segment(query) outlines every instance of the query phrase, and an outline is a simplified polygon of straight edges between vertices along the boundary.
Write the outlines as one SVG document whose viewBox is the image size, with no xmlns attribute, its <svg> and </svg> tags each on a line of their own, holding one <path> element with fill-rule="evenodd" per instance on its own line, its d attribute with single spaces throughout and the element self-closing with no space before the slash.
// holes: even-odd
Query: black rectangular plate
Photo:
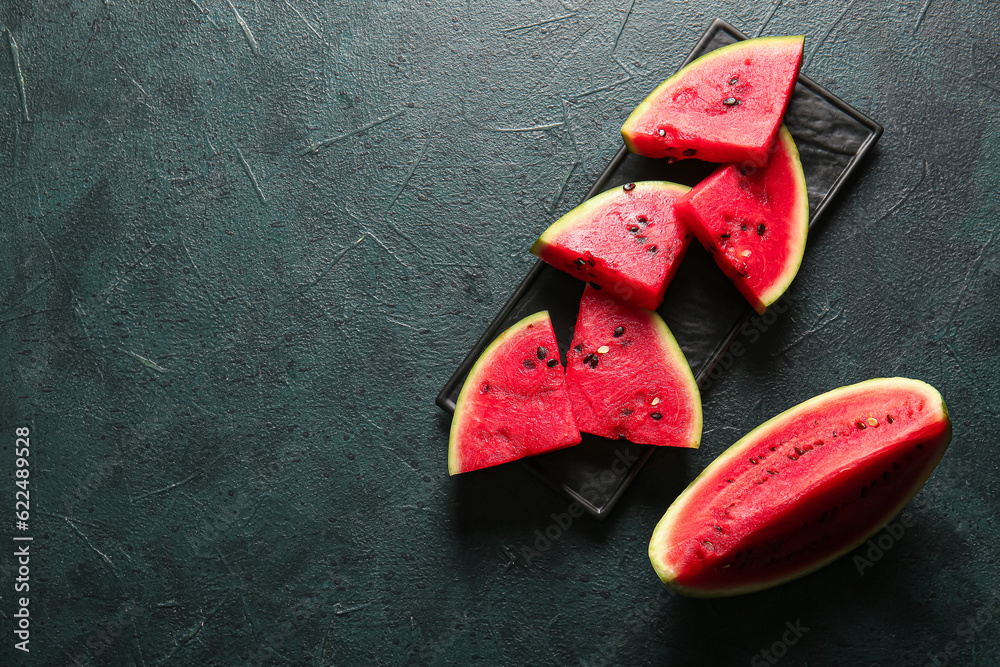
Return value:
<svg viewBox="0 0 1000 667">
<path fill-rule="evenodd" d="M 883 132 L 883 127 L 804 76 L 800 76 L 784 120 L 798 147 L 808 187 L 811 229 L 815 227 Z M 676 338 L 701 385 L 753 311 L 700 245 L 692 243 L 658 310 Z M 605 518 L 656 447 L 610 440 L 584 433 L 581 445 L 522 460 L 523 465 L 582 506 L 596 518 Z M 548 309 L 563 361 L 570 344 L 584 283 L 540 261 L 532 269 L 438 395 L 436 404 L 451 413 L 467 374 L 486 346 L 509 326 L 530 314 Z M 718 166 L 688 159 L 673 164 L 632 154 L 623 146 L 590 190 L 585 198 L 632 181 L 666 180 L 693 186 Z M 748 37 L 718 18 L 711 25 L 683 64 L 717 48 Z"/>
</svg>

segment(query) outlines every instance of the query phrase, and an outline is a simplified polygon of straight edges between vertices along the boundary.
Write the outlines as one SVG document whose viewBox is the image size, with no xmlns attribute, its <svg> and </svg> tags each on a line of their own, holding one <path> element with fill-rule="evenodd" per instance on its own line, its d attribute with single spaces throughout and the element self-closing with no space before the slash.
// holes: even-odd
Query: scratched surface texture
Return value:
<svg viewBox="0 0 1000 667">
<path fill-rule="evenodd" d="M 12 545 L 14 426 L 31 426 L 31 654 L 13 651 L 13 557 L 0 548 L 0 663 L 61 665 L 746 664 L 849 665 L 996 664 L 999 660 L 998 404 L 1000 121 L 1000 16 L 990 0 L 656 2 L 623 0 L 458 3 L 291 0 L 5 0 L 0 15 L 0 353 L 4 369 L 0 408 L 0 538 Z M 699 452 L 658 451 L 607 521 L 554 522 L 567 502 L 515 465 L 450 480 L 445 469 L 448 420 L 432 403 L 436 393 L 534 261 L 526 250 L 534 235 L 578 202 L 619 146 L 618 127 L 634 105 L 675 68 L 715 16 L 753 35 L 806 33 L 806 73 L 887 127 L 877 151 L 817 235 L 795 286 L 798 298 L 776 321 L 747 330 L 742 353 L 704 395 L 705 433 Z M 855 553 L 798 582 L 746 597 L 708 602 L 671 597 L 656 579 L 645 554 L 649 533 L 671 500 L 702 467 L 752 426 L 805 398 L 846 383 L 893 373 L 923 378 L 942 389 L 955 421 L 955 441 L 940 467 L 909 508 L 913 524 L 859 574 Z"/>
</svg>

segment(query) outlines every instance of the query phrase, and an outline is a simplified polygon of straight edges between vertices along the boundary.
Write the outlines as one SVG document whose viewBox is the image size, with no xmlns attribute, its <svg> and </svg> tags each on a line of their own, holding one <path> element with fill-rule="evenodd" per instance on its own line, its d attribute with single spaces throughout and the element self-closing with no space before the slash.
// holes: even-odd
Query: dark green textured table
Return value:
<svg viewBox="0 0 1000 667">
<path fill-rule="evenodd" d="M 918 0 L 878 7 L 862 2 L 705 3 L 556 0 L 514 3 L 256 1 L 222 0 L 35 2 L 8 0 L 0 11 L 0 209 L 1 215 L 0 349 L 4 367 L 0 436 L 1 505 L 0 656 L 9 665 L 726 664 L 852 665 L 997 664 L 1000 659 L 1000 567 L 996 562 L 998 442 L 998 194 L 1000 190 L 1000 17 L 991 3 Z M 804 72 L 887 127 L 878 147 L 816 234 L 795 285 L 797 299 L 776 321 L 742 340 L 744 351 L 704 394 L 705 431 L 700 451 L 658 451 L 606 521 L 564 518 L 568 502 L 514 464 L 452 480 L 446 467 L 447 419 L 433 398 L 532 263 L 528 241 L 581 198 L 620 145 L 618 127 L 635 104 L 677 65 L 715 16 L 751 34 L 807 34 Z M 676 598 L 658 582 L 645 556 L 649 533 L 670 501 L 703 466 L 754 425 L 807 397 L 847 383 L 889 374 L 922 378 L 942 390 L 955 421 L 955 442 L 883 551 L 867 546 L 802 580 L 755 595 L 712 601 Z M 14 529 L 15 432 L 30 427 L 30 522 L 26 532 Z M 18 547 L 30 543 L 30 654 L 16 650 Z M 545 546 L 530 560 L 522 547 Z"/>
</svg>

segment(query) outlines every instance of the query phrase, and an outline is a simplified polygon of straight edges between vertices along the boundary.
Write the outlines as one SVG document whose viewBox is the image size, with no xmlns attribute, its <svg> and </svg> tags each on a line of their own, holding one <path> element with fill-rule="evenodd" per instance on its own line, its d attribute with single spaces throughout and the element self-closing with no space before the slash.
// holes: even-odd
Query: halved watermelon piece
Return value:
<svg viewBox="0 0 1000 667">
<path fill-rule="evenodd" d="M 717 49 L 693 61 L 657 87 L 629 116 L 621 130 L 627 148 L 634 153 L 654 158 L 667 157 L 676 159 L 695 158 L 711 162 L 732 163 L 761 166 L 767 162 L 768 149 L 774 140 L 798 77 L 804 44 L 804 36 L 758 38 L 737 42 Z"/>
<path fill-rule="evenodd" d="M 662 302 L 664 293 L 682 259 L 690 241 L 690 234 L 685 226 L 677 221 L 673 208 L 674 202 L 691 188 L 662 180 L 627 184 L 611 189 L 588 200 L 567 213 L 549 227 L 532 245 L 531 251 L 547 263 L 595 286 L 610 291 L 616 296 L 646 308 L 654 309 Z"/>
<path fill-rule="evenodd" d="M 676 202 L 675 207 L 678 216 L 692 231 L 757 312 L 761 313 L 784 293 L 800 267 L 807 237 L 809 211 L 806 184 L 797 149 L 787 129 L 782 126 L 773 154 L 765 167 L 758 169 L 729 165 L 721 167 Z"/>
<path fill-rule="evenodd" d="M 655 312 L 619 301 L 588 286 L 583 294 L 571 348 L 567 355 L 567 384 L 577 425 L 582 431 L 614 439 L 627 439 L 635 443 L 697 448 L 703 427 L 700 394 L 689 365 L 673 336 L 660 316 Z"/>
<path fill-rule="evenodd" d="M 582 440 L 574 421 L 556 340 L 547 311 L 542 311 L 517 322 L 497 338 L 482 354 L 469 373 L 457 401 L 450 432 L 449 455 L 449 471 L 452 475 L 496 465 L 524 457 L 577 444 Z"/>
<path fill-rule="evenodd" d="M 665 583 L 684 594 L 709 597 L 740 594 L 763 589 L 810 573 L 858 546 L 888 523 L 917 493 L 941 459 L 951 439 L 951 423 L 941 395 L 932 387 L 915 379 L 893 378 L 871 380 L 822 394 L 784 412 L 750 432 L 710 464 L 672 504 L 654 530 L 648 551 L 655 571 Z"/>
</svg>

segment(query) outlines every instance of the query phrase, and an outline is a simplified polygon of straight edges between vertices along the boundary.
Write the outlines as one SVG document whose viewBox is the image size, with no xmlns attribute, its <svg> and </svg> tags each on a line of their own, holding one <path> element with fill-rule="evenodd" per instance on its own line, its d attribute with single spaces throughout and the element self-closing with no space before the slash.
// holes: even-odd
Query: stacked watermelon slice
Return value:
<svg viewBox="0 0 1000 667">
<path fill-rule="evenodd" d="M 655 89 L 630 115 L 621 132 L 631 152 L 670 161 L 693 158 L 724 164 L 693 189 L 669 182 L 630 183 L 610 189 L 570 211 L 540 235 L 530 250 L 549 264 L 589 284 L 583 295 L 564 373 L 549 317 L 544 311 L 525 318 L 500 335 L 473 366 L 457 401 L 450 439 L 449 468 L 453 475 L 577 444 L 583 432 L 644 444 L 698 447 L 702 428 L 701 399 L 690 366 L 656 310 L 694 235 L 759 313 L 785 291 L 801 264 L 808 221 L 807 193 L 796 146 L 782 123 L 801 65 L 803 36 L 747 40 L 723 47 L 695 60 Z"/>
</svg>

